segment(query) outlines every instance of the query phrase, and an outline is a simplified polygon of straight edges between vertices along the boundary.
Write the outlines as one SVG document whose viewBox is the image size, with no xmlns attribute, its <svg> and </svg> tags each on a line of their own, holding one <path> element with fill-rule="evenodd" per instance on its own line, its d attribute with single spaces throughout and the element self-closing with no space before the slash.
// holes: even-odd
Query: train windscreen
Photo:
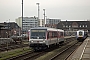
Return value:
<svg viewBox="0 0 90 60">
<path fill-rule="evenodd" d="M 84 34 L 80 31 L 79 34 L 80 36 Z"/>
<path fill-rule="evenodd" d="M 31 39 L 45 39 L 46 37 L 46 30 L 31 30 Z"/>
</svg>

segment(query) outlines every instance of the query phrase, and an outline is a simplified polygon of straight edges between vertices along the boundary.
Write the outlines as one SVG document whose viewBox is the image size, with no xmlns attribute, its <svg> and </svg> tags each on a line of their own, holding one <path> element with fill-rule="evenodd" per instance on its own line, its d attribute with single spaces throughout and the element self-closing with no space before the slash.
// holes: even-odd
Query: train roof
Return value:
<svg viewBox="0 0 90 60">
<path fill-rule="evenodd" d="M 77 30 L 80 31 L 85 31 L 83 30 Z"/>
<path fill-rule="evenodd" d="M 58 31 L 56 30 L 64 32 L 64 30 L 60 29 L 53 28 L 45 27 L 34 27 L 36 28 L 32 28 L 29 30 L 36 29 L 45 29 L 47 30 Z"/>
<path fill-rule="evenodd" d="M 83 30 L 77 30 L 80 31 L 85 31 Z"/>
<path fill-rule="evenodd" d="M 60 29 L 56 29 L 59 31 L 65 32 L 63 31 L 65 30 Z"/>
</svg>

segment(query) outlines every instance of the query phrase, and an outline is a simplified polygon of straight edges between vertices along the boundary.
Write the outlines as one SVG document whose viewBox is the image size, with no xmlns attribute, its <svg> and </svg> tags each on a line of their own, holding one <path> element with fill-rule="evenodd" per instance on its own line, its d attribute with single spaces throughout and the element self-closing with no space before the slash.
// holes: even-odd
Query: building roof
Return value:
<svg viewBox="0 0 90 60">
<path fill-rule="evenodd" d="M 1 24 L 0 23 L 0 27 L 3 27 L 7 25 Z"/>
<path fill-rule="evenodd" d="M 57 28 L 68 29 L 68 28 L 81 29 L 90 29 L 90 21 L 61 21 L 57 24 Z"/>
<path fill-rule="evenodd" d="M 3 22 L 5 23 L 0 23 L 0 27 L 2 27 L 0 29 L 10 29 L 17 28 L 21 28 L 16 24 L 18 23 L 12 22 L 8 22 L 10 23 Z"/>
</svg>

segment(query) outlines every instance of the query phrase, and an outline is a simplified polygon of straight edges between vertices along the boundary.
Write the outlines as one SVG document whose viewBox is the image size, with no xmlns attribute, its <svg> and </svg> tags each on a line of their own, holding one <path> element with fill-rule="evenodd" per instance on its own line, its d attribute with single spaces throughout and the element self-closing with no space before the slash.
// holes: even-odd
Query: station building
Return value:
<svg viewBox="0 0 90 60">
<path fill-rule="evenodd" d="M 16 24 L 18 23 L 12 22 L 8 22 L 10 23 L 5 22 L 4 23 L 0 23 L 0 38 L 8 38 L 14 35 L 20 35 L 21 33 L 21 28 Z"/>
<path fill-rule="evenodd" d="M 60 21 L 57 25 L 57 27 L 55 28 L 62 29 L 66 32 L 67 32 L 68 35 L 68 32 L 76 32 L 78 30 L 83 30 L 87 32 L 88 32 L 89 29 L 90 31 L 90 21 Z"/>
</svg>

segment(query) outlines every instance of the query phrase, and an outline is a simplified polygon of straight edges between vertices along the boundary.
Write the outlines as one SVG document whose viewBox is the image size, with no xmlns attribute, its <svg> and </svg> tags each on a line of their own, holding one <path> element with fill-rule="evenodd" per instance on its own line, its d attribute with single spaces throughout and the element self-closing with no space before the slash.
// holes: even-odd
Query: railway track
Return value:
<svg viewBox="0 0 90 60">
<path fill-rule="evenodd" d="M 63 50 L 59 52 L 55 55 L 48 60 L 67 60 L 67 59 L 78 47 L 79 46 L 83 43 L 81 42 L 75 42 L 77 43 L 70 45 L 72 46 L 69 46 Z"/>
<path fill-rule="evenodd" d="M 57 47 L 54 48 L 50 47 L 51 48 L 43 51 L 33 51 L 33 50 L 23 54 L 21 54 L 17 56 L 12 57 L 6 60 L 34 60 L 39 57 L 53 50 L 54 49 L 59 48 Z"/>
<path fill-rule="evenodd" d="M 55 50 L 54 49 L 58 49 L 58 47 L 54 47 L 54 45 L 52 49 L 52 46 L 51 48 L 40 52 L 41 51 L 36 52 L 32 51 L 33 52 L 28 52 L 17 56 L 9 58 L 8 60 L 34 60 L 39 57 L 44 55 L 51 51 Z M 72 39 L 68 40 L 67 42 L 65 42 L 64 46 L 65 45 L 74 40 L 75 39 L 70 40 Z M 58 46 L 60 47 L 61 46 L 62 48 L 62 45 Z"/>
<path fill-rule="evenodd" d="M 26 47 L 29 45 L 27 44 L 22 44 L 24 45 L 19 44 L 15 45 L 17 44 L 12 44 L 10 45 L 6 46 L 8 45 L 4 45 L 0 46 L 0 52 L 6 51 L 19 48 Z"/>
<path fill-rule="evenodd" d="M 48 52 L 34 52 L 32 53 L 19 58 L 15 59 L 15 60 L 19 59 L 24 60 L 34 60 L 40 56 L 44 55 L 44 54 Z"/>
<path fill-rule="evenodd" d="M 49 49 L 45 51 L 40 51 L 34 52 L 36 51 L 30 51 L 26 53 L 16 56 L 12 57 L 6 60 L 34 60 L 39 57 L 49 52 L 51 50 Z"/>
</svg>

